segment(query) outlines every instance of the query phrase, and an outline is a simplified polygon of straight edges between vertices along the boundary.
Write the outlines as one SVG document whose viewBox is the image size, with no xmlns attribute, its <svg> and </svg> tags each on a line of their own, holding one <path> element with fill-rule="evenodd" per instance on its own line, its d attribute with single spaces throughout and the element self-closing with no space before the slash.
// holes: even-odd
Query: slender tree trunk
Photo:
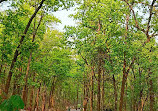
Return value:
<svg viewBox="0 0 158 111">
<path fill-rule="evenodd" d="M 54 101 L 53 97 L 54 95 L 55 85 L 56 77 L 54 77 L 53 80 L 50 93 L 49 104 L 49 108 L 54 107 L 54 105 L 53 107 Z"/>
<path fill-rule="evenodd" d="M 94 67 L 92 67 L 91 70 L 92 71 L 91 76 L 91 92 L 90 97 L 91 95 L 90 100 L 90 111 L 93 111 L 93 94 L 94 90 L 93 92 L 94 88 Z"/>
<path fill-rule="evenodd" d="M 2 60 L 2 62 L 0 66 L 0 75 L 2 73 L 3 63 L 3 56 L 1 60 Z M 2 55 L 3 55 L 3 54 L 2 53 Z"/>
<path fill-rule="evenodd" d="M 89 99 L 88 98 L 88 86 L 86 84 L 86 93 L 85 97 L 83 101 L 83 111 L 87 111 L 87 104 Z"/>
<path fill-rule="evenodd" d="M 115 106 L 114 111 L 117 111 L 117 93 L 116 82 L 114 74 L 113 76 L 113 82 L 114 90 L 115 102 Z"/>
<path fill-rule="evenodd" d="M 85 107 L 86 103 L 85 99 L 86 97 L 86 84 L 85 80 L 86 82 L 85 71 L 84 73 L 84 84 L 83 82 L 84 85 L 83 90 L 84 88 L 83 93 L 83 111 L 86 111 L 86 105 Z"/>
<path fill-rule="evenodd" d="M 139 72 L 139 81 L 140 87 L 141 91 L 140 89 L 139 100 L 138 107 L 138 111 L 141 111 L 142 110 L 143 98 L 142 99 L 143 95 L 143 89 L 141 85 L 142 85 L 141 77 L 142 79 L 141 75 L 141 71 L 140 66 L 138 70 Z M 139 65 L 139 64 L 138 63 L 138 65 Z"/>
<path fill-rule="evenodd" d="M 45 111 L 46 107 L 46 87 L 45 85 L 44 90 L 42 97 L 42 111 Z"/>
<path fill-rule="evenodd" d="M 25 79 L 25 83 L 23 91 L 23 100 L 26 106 L 27 91 L 26 92 L 28 85 L 27 87 L 28 76 L 30 65 L 30 63 L 32 58 L 32 54 L 31 52 L 28 60 L 28 63 L 26 73 Z"/>
<path fill-rule="evenodd" d="M 30 100 L 30 110 L 33 111 L 33 103 L 34 91 L 34 87 L 33 85 L 31 89 Z"/>
<path fill-rule="evenodd" d="M 17 91 L 16 92 L 17 88 L 16 85 L 17 87 L 17 80 L 16 77 L 13 83 L 13 91 L 12 95 L 15 95 Z"/>
<path fill-rule="evenodd" d="M 83 102 L 83 111 L 87 111 L 87 108 L 88 98 L 85 98 Z"/>
<path fill-rule="evenodd" d="M 154 96 L 153 87 L 153 83 L 151 79 L 149 82 L 150 86 L 149 90 L 150 100 L 150 111 L 154 111 Z"/>
<path fill-rule="evenodd" d="M 85 80 L 86 82 L 84 83 L 84 88 L 86 89 L 84 91 L 85 94 L 84 94 L 84 100 L 83 100 L 83 111 L 87 111 L 87 104 L 88 104 L 88 100 L 89 100 L 89 95 L 88 95 L 89 94 L 89 84 L 88 81 L 86 81 L 88 79 L 85 77 Z M 85 75 L 84 75 L 85 76 Z"/>
<path fill-rule="evenodd" d="M 41 8 L 43 4 L 43 2 L 46 0 L 42 0 L 39 6 L 29 20 L 29 21 L 26 27 L 22 36 L 21 35 L 21 39 L 19 45 L 18 45 L 14 54 L 14 57 L 13 57 L 9 72 L 6 82 L 5 89 L 5 94 L 8 95 L 8 91 L 10 87 L 11 77 L 12 79 L 12 74 L 13 72 L 12 71 L 14 67 L 15 63 L 17 60 L 18 55 L 20 54 L 19 49 L 20 48 L 22 44 L 26 34 L 27 34 L 29 28 L 32 22 L 32 21 L 38 12 Z M 3 97 L 6 98 L 8 97 Z"/>
<path fill-rule="evenodd" d="M 100 86 L 101 82 L 101 58 L 99 58 L 98 71 L 98 87 L 97 100 L 97 111 L 98 111 L 102 110 L 100 109 L 101 105 L 101 102 L 100 104 L 101 100 L 101 93 L 100 89 L 101 85 Z"/>
<path fill-rule="evenodd" d="M 0 96 L 3 91 L 3 87 L 4 83 L 2 82 L 0 82 L 0 87 L 1 85 L 0 90 Z M 2 64 L 4 63 L 1 63 L 0 70 L 0 76 L 2 72 L 2 69 L 3 65 Z M 1 77 L 0 80 L 1 81 L 5 78 L 3 77 Z M 3 60 L 3 59 L 2 58 L 2 60 Z"/>
<path fill-rule="evenodd" d="M 76 105 L 76 111 L 78 108 L 78 103 L 79 93 L 78 95 L 79 91 L 78 88 L 79 90 L 79 85 L 77 80 L 77 92 Z"/>
<path fill-rule="evenodd" d="M 124 111 L 128 110 L 127 109 L 127 81 L 126 83 L 126 87 L 125 94 L 124 98 L 125 96 L 124 105 Z"/>
<path fill-rule="evenodd" d="M 30 107 L 31 111 L 33 111 L 33 104 L 34 92 L 34 88 L 36 87 L 32 86 L 31 90 L 30 99 Z M 33 82 L 35 82 L 35 72 L 33 75 Z"/>
<path fill-rule="evenodd" d="M 124 92 L 125 86 L 127 79 L 128 74 L 133 64 L 134 64 L 135 59 L 134 57 L 130 65 L 127 70 L 126 72 L 125 68 L 126 64 L 125 66 L 126 63 L 124 59 L 124 64 L 123 68 L 124 66 L 123 71 L 123 76 L 121 88 L 121 92 L 120 103 L 119 111 L 122 111 L 123 105 Z"/>
<path fill-rule="evenodd" d="M 119 111 L 122 111 L 123 105 L 123 100 L 124 94 L 125 84 L 127 80 L 127 74 L 125 73 L 124 72 L 122 82 L 121 91 L 120 104 Z"/>
<path fill-rule="evenodd" d="M 104 72 L 105 74 L 105 69 L 101 70 L 103 71 L 102 84 L 102 110 L 104 110 L 104 85 L 105 81 L 104 83 L 105 76 Z"/>
<path fill-rule="evenodd" d="M 50 109 L 52 105 L 52 101 L 51 103 L 52 99 L 52 93 L 51 92 L 53 91 L 50 91 L 49 98 L 49 103 L 48 108 Z"/>
<path fill-rule="evenodd" d="M 127 80 L 127 76 L 128 74 L 126 72 L 126 53 L 124 50 L 124 57 L 123 70 L 123 77 L 122 82 L 121 91 L 120 104 L 119 111 L 122 111 L 123 105 L 124 93 L 125 85 Z M 128 27 L 129 17 L 129 13 L 126 17 L 126 28 L 125 41 L 127 39 L 128 33 Z M 125 46 L 127 43 L 128 42 L 125 42 Z"/>
<path fill-rule="evenodd" d="M 2 48 L 1 51 L 2 55 L 1 58 L 1 62 L 0 71 L 0 75 L 2 72 L 4 59 L 4 52 Z M 4 42 L 3 44 L 3 48 L 5 46 Z M 5 40 L 6 39 L 2 40 L 5 41 Z"/>
<path fill-rule="evenodd" d="M 133 102 L 133 106 L 132 110 L 135 111 L 136 111 L 136 98 L 134 98 Z"/>
<path fill-rule="evenodd" d="M 153 8 L 155 7 L 153 7 L 155 3 L 157 0 L 152 0 L 152 4 L 150 6 L 150 13 L 148 21 L 146 33 L 147 39 L 147 43 L 149 43 L 151 38 L 149 34 L 150 27 L 150 23 L 152 18 L 153 12 Z M 150 100 L 150 111 L 154 111 L 154 95 L 153 86 L 153 82 L 151 79 L 149 82 L 150 86 L 149 90 Z M 152 74 L 152 72 L 150 70 L 152 69 L 149 68 L 149 73 Z M 149 62 L 151 62 L 150 59 Z M 151 50 L 150 51 L 151 53 Z"/>
<path fill-rule="evenodd" d="M 35 111 L 36 108 L 36 111 L 40 110 L 39 109 L 39 96 L 41 85 L 41 83 L 39 88 L 38 88 L 35 101 L 34 110 Z"/>
</svg>

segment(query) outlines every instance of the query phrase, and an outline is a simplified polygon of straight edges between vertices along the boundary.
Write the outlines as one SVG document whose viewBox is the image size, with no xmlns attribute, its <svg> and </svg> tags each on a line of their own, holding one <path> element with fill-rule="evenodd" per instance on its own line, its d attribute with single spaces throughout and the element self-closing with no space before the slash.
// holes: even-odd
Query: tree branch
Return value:
<svg viewBox="0 0 158 111">
<path fill-rule="evenodd" d="M 25 37 L 25 35 L 27 32 L 30 26 L 33 19 L 36 15 L 38 11 L 39 11 L 43 4 L 43 2 L 46 0 L 42 0 L 39 6 L 35 11 L 33 15 L 31 17 L 25 29 L 22 37 L 21 38 L 20 43 L 21 45 Z"/>
<path fill-rule="evenodd" d="M 126 2 L 127 6 L 128 5 L 132 12 L 134 19 L 135 23 L 135 27 L 145 33 L 147 32 L 142 28 L 140 27 L 136 18 L 136 16 L 132 6 L 127 2 L 129 1 L 124 0 L 122 1 Z"/>
<path fill-rule="evenodd" d="M 37 26 L 37 28 L 36 28 L 34 33 L 33 36 L 32 42 L 34 42 L 37 31 L 41 23 L 44 16 L 45 15 L 41 14 L 41 17 Z"/>
<path fill-rule="evenodd" d="M 151 38 L 157 36 L 158 36 L 158 32 L 157 34 L 153 34 L 152 33 Z"/>
<path fill-rule="evenodd" d="M 153 14 L 152 12 L 153 10 L 153 6 L 156 1 L 157 0 L 153 0 L 151 5 L 150 8 L 150 13 L 147 26 L 146 35 L 148 35 L 150 27 L 151 18 Z"/>
<path fill-rule="evenodd" d="M 146 3 L 140 2 L 136 2 L 134 3 L 139 3 L 144 5 L 147 6 L 151 7 L 152 6 Z M 158 7 L 158 5 L 153 5 L 153 7 Z"/>
<path fill-rule="evenodd" d="M 134 57 L 131 63 L 126 72 L 126 74 L 128 74 L 133 65 L 135 60 L 137 59 Z"/>
<path fill-rule="evenodd" d="M 88 63 L 86 59 L 80 54 L 83 59 L 88 66 Z"/>
<path fill-rule="evenodd" d="M 6 0 L 0 0 L 0 4 L 1 3 L 4 1 L 8 1 Z"/>
</svg>

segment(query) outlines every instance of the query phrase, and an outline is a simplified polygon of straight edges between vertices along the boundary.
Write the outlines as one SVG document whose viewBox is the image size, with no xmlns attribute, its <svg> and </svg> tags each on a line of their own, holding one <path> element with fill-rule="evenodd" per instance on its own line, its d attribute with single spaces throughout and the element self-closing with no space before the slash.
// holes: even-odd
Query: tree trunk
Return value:
<svg viewBox="0 0 158 111">
<path fill-rule="evenodd" d="M 149 90 L 150 100 L 150 111 L 154 111 L 154 96 L 153 87 L 153 83 L 151 79 L 149 82 L 150 86 Z"/>
<path fill-rule="evenodd" d="M 121 91 L 120 104 L 119 111 L 122 111 L 123 106 L 123 102 L 124 92 L 125 86 L 127 79 L 127 74 L 125 73 L 124 72 L 122 82 Z"/>
<path fill-rule="evenodd" d="M 1 74 L 3 66 L 3 53 L 2 56 L 2 60 L 1 58 L 2 62 L 0 66 L 0 74 Z"/>
<path fill-rule="evenodd" d="M 124 105 L 124 111 L 128 110 L 127 109 L 127 82 L 126 85 L 125 95 L 124 98 L 125 96 Z"/>
<path fill-rule="evenodd" d="M 41 85 L 41 83 L 39 88 L 38 88 L 35 101 L 34 110 L 35 111 L 36 108 L 36 111 L 40 110 L 39 109 L 39 96 Z"/>
<path fill-rule="evenodd" d="M 19 54 L 19 49 L 21 46 L 25 37 L 25 35 L 26 35 L 29 28 L 32 22 L 32 21 L 38 12 L 41 8 L 43 4 L 43 2 L 46 0 L 42 0 L 39 6 L 35 11 L 34 13 L 29 20 L 29 21 L 26 27 L 22 36 L 21 35 L 21 39 L 19 45 L 18 45 L 14 54 L 14 59 L 13 57 L 9 72 L 6 82 L 5 89 L 5 95 L 7 95 L 3 98 L 7 98 L 9 87 L 10 89 L 10 84 L 12 76 L 13 71 L 12 73 L 12 71 L 14 67 L 15 63 L 17 60 L 17 58 L 20 53 Z"/>
<path fill-rule="evenodd" d="M 50 91 L 49 98 L 49 103 L 48 108 L 50 109 L 52 106 L 52 93 L 51 92 L 53 91 Z"/>
<path fill-rule="evenodd" d="M 46 107 L 46 87 L 45 85 L 44 90 L 42 97 L 42 111 L 45 111 Z"/>
<path fill-rule="evenodd" d="M 113 82 L 114 90 L 115 102 L 115 106 L 114 111 L 117 111 L 117 93 L 116 82 L 114 74 L 113 76 Z"/>
<path fill-rule="evenodd" d="M 94 67 L 92 67 L 91 70 L 92 71 L 91 76 L 91 92 L 90 97 L 91 95 L 90 100 L 90 111 L 93 111 L 93 96 L 94 84 Z"/>
<path fill-rule="evenodd" d="M 23 90 L 23 94 L 22 98 L 23 96 L 23 100 L 25 104 L 26 107 L 26 103 L 27 91 L 26 92 L 28 85 L 27 87 L 28 76 L 30 65 L 30 64 L 32 57 L 32 52 L 31 52 L 29 57 L 28 62 L 26 73 L 25 80 L 25 84 Z"/>
<path fill-rule="evenodd" d="M 140 89 L 139 100 L 138 107 L 138 111 L 141 111 L 142 109 L 143 100 L 142 96 L 143 98 L 143 93 L 142 82 L 141 77 L 142 79 L 141 75 L 141 71 L 140 67 L 138 68 L 139 74 L 139 80 L 140 78 L 139 82 L 140 86 L 141 91 Z M 138 65 L 139 65 L 139 64 L 138 63 Z"/>
<path fill-rule="evenodd" d="M 33 102 L 34 94 L 34 90 L 35 86 L 32 86 L 31 90 L 30 99 L 30 110 L 33 111 Z M 35 72 L 33 75 L 33 82 L 35 82 Z"/>
<path fill-rule="evenodd" d="M 102 84 L 102 110 L 104 110 L 104 85 L 105 81 L 104 83 L 105 76 L 104 72 L 105 74 L 105 69 L 101 70 L 103 71 Z"/>
<path fill-rule="evenodd" d="M 17 80 L 16 77 L 13 83 L 13 91 L 12 95 L 15 95 L 17 91 L 16 92 L 17 88 Z"/>
<path fill-rule="evenodd" d="M 78 103 L 79 93 L 78 95 L 79 91 L 78 88 L 79 90 L 79 85 L 77 80 L 77 92 L 76 105 L 76 111 L 78 108 Z"/>
<path fill-rule="evenodd" d="M 83 90 L 84 88 L 83 93 L 83 111 L 86 111 L 86 105 L 85 107 L 86 103 L 85 99 L 86 97 L 86 84 L 85 80 L 86 82 L 85 71 L 84 73 L 84 85 Z"/>
<path fill-rule="evenodd" d="M 121 91 L 120 104 L 119 111 L 122 111 L 123 105 L 124 92 L 125 86 L 127 79 L 128 72 L 127 74 L 126 71 L 126 53 L 124 50 L 124 57 L 123 70 L 123 77 L 122 82 Z M 126 28 L 125 41 L 127 39 L 128 33 L 128 27 L 129 17 L 129 13 L 126 17 Z M 127 43 L 128 42 L 125 42 L 125 46 Z"/>
<path fill-rule="evenodd" d="M 33 85 L 31 89 L 30 100 L 30 111 L 33 111 L 33 103 L 34 91 L 34 87 Z"/>
<path fill-rule="evenodd" d="M 99 57 L 98 70 L 98 86 L 97 99 L 97 111 L 98 111 L 102 110 L 100 109 L 101 105 L 100 103 L 101 101 L 101 94 L 99 93 L 101 93 L 100 89 L 101 85 L 100 87 L 101 81 L 101 57 Z M 100 54 L 100 52 L 98 53 Z M 99 56 L 100 56 L 101 55 L 99 55 Z"/>
<path fill-rule="evenodd" d="M 53 80 L 50 93 L 49 104 L 49 108 L 53 107 L 54 101 L 54 99 L 53 99 L 55 87 L 56 77 L 54 77 Z"/>
<path fill-rule="evenodd" d="M 85 90 L 84 88 L 84 94 L 83 107 L 83 111 L 87 111 L 87 104 L 89 99 L 88 95 L 89 91 L 88 82 L 86 82 L 88 81 L 84 82 L 84 86 Z M 85 80 L 87 80 L 86 78 Z M 84 76 L 85 76 L 85 75 L 84 74 Z"/>
<path fill-rule="evenodd" d="M 134 64 L 135 59 L 134 57 L 130 65 L 127 70 L 126 72 L 125 68 L 126 64 L 125 66 L 126 63 L 124 59 L 123 73 L 123 76 L 121 88 L 121 92 L 120 103 L 119 111 L 122 111 L 123 105 L 123 99 L 125 86 L 127 79 L 128 74 L 133 64 Z"/>
</svg>

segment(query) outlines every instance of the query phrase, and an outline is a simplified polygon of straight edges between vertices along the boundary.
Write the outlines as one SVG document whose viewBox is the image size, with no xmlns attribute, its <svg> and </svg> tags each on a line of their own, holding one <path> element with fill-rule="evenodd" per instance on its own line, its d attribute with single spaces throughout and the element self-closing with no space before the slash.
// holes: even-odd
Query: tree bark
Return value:
<svg viewBox="0 0 158 111">
<path fill-rule="evenodd" d="M 114 74 L 113 76 L 113 83 L 114 89 L 115 101 L 115 106 L 114 111 L 117 111 L 117 93 L 116 82 Z"/>
<path fill-rule="evenodd" d="M 37 111 L 39 110 L 39 96 L 41 85 L 40 83 L 40 86 L 37 91 L 35 102 L 34 109 L 34 111 L 36 110 Z"/>
<path fill-rule="evenodd" d="M 102 103 L 101 107 L 102 105 L 102 110 L 104 110 L 104 100 L 105 102 L 104 97 L 104 89 L 105 91 L 104 86 L 105 80 L 104 82 L 105 78 L 105 69 L 103 69 L 102 72 L 103 76 L 102 74 L 103 78 L 102 76 Z M 103 65 L 102 64 L 102 66 L 103 66 Z"/>
<path fill-rule="evenodd" d="M 30 111 L 33 111 L 33 107 L 31 106 L 33 106 L 33 102 L 34 92 L 34 87 L 33 85 L 31 89 L 30 100 Z"/>
<path fill-rule="evenodd" d="M 93 111 L 93 96 L 94 84 L 94 67 L 92 67 L 91 70 L 92 74 L 91 72 L 91 92 L 90 97 L 91 95 L 90 100 L 90 111 Z"/>
<path fill-rule="evenodd" d="M 122 82 L 121 91 L 120 104 L 119 111 L 122 111 L 123 105 L 123 98 L 124 94 L 125 84 L 127 80 L 127 74 L 125 73 L 123 73 L 123 77 Z"/>
<path fill-rule="evenodd" d="M 27 93 L 26 88 L 27 90 L 27 83 L 29 70 L 30 66 L 29 68 L 32 57 L 32 53 L 30 53 L 30 58 L 29 56 L 28 62 L 26 74 L 25 79 L 25 83 L 23 91 L 23 100 L 26 106 L 26 101 Z"/>
<path fill-rule="evenodd" d="M 54 99 L 53 99 L 55 87 L 56 77 L 53 77 L 53 80 L 50 93 L 49 104 L 49 108 L 54 107 L 53 105 L 54 103 Z"/>
<path fill-rule="evenodd" d="M 150 100 L 150 111 L 154 111 L 154 96 L 153 87 L 153 83 L 151 79 L 149 82 L 150 86 L 149 90 Z"/>
<path fill-rule="evenodd" d="M 126 86 L 125 94 L 124 97 L 125 97 L 124 104 L 124 111 L 127 111 L 127 81 L 125 86 Z"/>
<path fill-rule="evenodd" d="M 100 86 L 101 82 L 101 58 L 99 58 L 98 71 L 98 86 L 97 99 L 97 111 L 100 111 L 101 103 L 101 93 L 100 89 L 101 85 Z"/>
<path fill-rule="evenodd" d="M 88 95 L 89 91 L 88 82 L 86 80 L 88 79 L 86 77 L 84 81 L 84 94 L 83 107 L 83 111 L 87 111 L 87 104 L 89 99 Z M 85 77 L 85 73 L 84 76 Z M 86 82 L 85 82 L 85 81 L 86 81 Z"/>
<path fill-rule="evenodd" d="M 78 108 L 78 103 L 79 93 L 79 89 L 78 91 L 79 87 L 78 80 L 77 82 L 77 91 L 76 104 L 76 111 Z"/>
<path fill-rule="evenodd" d="M 19 49 L 21 46 L 25 37 L 25 35 L 26 35 L 31 24 L 33 19 L 41 8 L 43 4 L 43 2 L 46 0 L 42 0 L 39 6 L 35 11 L 34 13 L 29 20 L 29 21 L 26 27 L 22 36 L 21 35 L 21 39 L 18 46 L 17 47 L 15 51 L 14 56 L 12 60 L 12 61 L 9 72 L 6 82 L 5 88 L 5 92 L 6 96 L 9 94 L 8 93 L 8 91 L 10 87 L 10 84 L 12 76 L 13 71 L 12 71 L 14 67 L 15 63 L 17 60 L 17 58 L 20 53 L 19 54 Z M 6 97 L 4 97 L 6 98 L 8 97 Z"/>
<path fill-rule="evenodd" d="M 46 107 L 46 87 L 45 85 L 44 90 L 42 97 L 42 111 L 45 111 Z"/>
<path fill-rule="evenodd" d="M 32 86 L 31 90 L 30 99 L 30 110 L 33 111 L 33 102 L 34 94 L 34 90 L 35 86 Z M 33 75 L 33 82 L 35 82 L 35 72 Z"/>
</svg>

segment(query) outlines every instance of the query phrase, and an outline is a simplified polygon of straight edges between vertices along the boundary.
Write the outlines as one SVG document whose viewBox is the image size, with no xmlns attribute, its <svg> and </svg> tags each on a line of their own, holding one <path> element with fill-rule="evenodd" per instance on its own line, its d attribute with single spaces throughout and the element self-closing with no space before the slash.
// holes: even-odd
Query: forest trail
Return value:
<svg viewBox="0 0 158 111">
<path fill-rule="evenodd" d="M 79 109 L 75 110 L 77 109 L 70 109 L 70 111 L 82 111 Z"/>
</svg>

